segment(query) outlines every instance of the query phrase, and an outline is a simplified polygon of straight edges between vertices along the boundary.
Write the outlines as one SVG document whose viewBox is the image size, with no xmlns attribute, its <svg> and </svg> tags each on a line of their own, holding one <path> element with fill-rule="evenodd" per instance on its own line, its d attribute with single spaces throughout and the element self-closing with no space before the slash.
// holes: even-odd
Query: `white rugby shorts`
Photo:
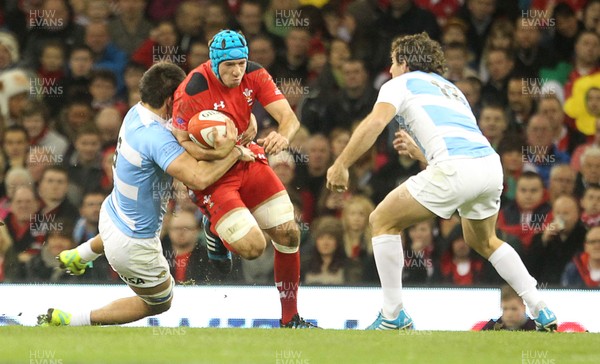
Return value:
<svg viewBox="0 0 600 364">
<path fill-rule="evenodd" d="M 486 157 L 470 159 L 457 159 L 444 161 L 428 165 L 426 169 L 408 179 L 406 185 L 409 192 L 418 202 L 438 216 L 447 219 L 451 217 L 454 212 L 458 210 L 460 216 L 468 219 L 481 220 L 491 216 L 498 212 L 500 208 L 500 198 L 503 188 L 503 172 L 499 155 L 495 153 Z"/>
<path fill-rule="evenodd" d="M 103 204 L 100 212 L 99 223 L 99 229 L 100 235 L 103 241 L 105 254 L 108 261 L 111 266 L 119 275 L 124 282 L 131 286 L 142 288 L 149 288 L 154 287 L 170 279 L 170 274 L 168 262 L 164 256 L 160 239 L 157 237 L 141 239 L 137 238 L 132 238 L 124 234 L 114 225 Z"/>
</svg>

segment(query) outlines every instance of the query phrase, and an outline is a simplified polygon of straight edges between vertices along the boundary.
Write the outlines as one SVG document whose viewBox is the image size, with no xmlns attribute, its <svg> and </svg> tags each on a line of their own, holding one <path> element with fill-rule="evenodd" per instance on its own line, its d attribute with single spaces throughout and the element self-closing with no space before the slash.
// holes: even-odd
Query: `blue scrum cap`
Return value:
<svg viewBox="0 0 600 364">
<path fill-rule="evenodd" d="M 224 61 L 242 59 L 248 59 L 248 48 L 246 40 L 242 34 L 231 30 L 222 30 L 214 36 L 209 45 L 210 57 L 213 72 L 214 72 L 218 79 L 220 79 L 218 68 L 220 63 Z"/>
</svg>

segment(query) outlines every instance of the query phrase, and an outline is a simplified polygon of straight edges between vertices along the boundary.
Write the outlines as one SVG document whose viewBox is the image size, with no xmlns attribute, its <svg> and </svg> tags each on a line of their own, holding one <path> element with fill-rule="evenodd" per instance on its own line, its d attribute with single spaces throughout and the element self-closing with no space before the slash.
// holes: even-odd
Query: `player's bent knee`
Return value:
<svg viewBox="0 0 600 364">
<path fill-rule="evenodd" d="M 266 247 L 266 242 L 263 234 L 259 228 L 255 227 L 250 230 L 243 238 L 231 245 L 241 257 L 248 260 L 252 260 L 260 257 L 263 253 Z"/>
<path fill-rule="evenodd" d="M 274 242 L 282 246 L 287 247 L 298 247 L 300 243 L 300 231 L 296 222 L 294 221 L 288 221 L 271 229 L 267 230 L 267 232 Z"/>
<path fill-rule="evenodd" d="M 265 230 L 274 228 L 289 222 L 294 222 L 294 208 L 289 197 L 286 193 L 271 199 L 258 207 L 252 213 L 261 229 Z"/>
<path fill-rule="evenodd" d="M 166 311 L 170 308 L 173 295 L 174 280 L 171 276 L 170 278 L 168 287 L 161 291 L 156 293 L 150 294 L 145 295 L 139 294 L 138 295 L 148 306 L 152 314 L 158 314 Z"/>
</svg>

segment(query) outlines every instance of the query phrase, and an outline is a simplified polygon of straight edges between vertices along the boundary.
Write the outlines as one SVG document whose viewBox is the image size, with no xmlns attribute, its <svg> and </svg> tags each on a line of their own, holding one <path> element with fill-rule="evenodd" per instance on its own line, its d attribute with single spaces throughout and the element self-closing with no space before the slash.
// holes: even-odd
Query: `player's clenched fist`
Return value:
<svg viewBox="0 0 600 364">
<path fill-rule="evenodd" d="M 234 123 L 229 118 L 226 122 L 226 132 L 224 136 L 219 134 L 214 127 L 212 131 L 214 139 L 214 149 L 217 151 L 219 159 L 224 158 L 229 154 L 236 144 L 237 138 L 238 133 Z"/>
<path fill-rule="evenodd" d="M 287 148 L 289 145 L 289 140 L 285 137 L 277 132 L 273 131 L 265 138 L 258 139 L 257 143 L 264 147 L 265 153 L 270 154 L 276 154 Z"/>
</svg>

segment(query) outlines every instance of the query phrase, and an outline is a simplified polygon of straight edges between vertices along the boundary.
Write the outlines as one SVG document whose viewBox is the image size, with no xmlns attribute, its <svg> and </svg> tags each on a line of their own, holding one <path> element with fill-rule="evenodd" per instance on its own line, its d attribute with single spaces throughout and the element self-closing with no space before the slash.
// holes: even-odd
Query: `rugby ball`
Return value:
<svg viewBox="0 0 600 364">
<path fill-rule="evenodd" d="M 214 136 L 212 131 L 216 126 L 217 132 L 221 135 L 226 135 L 226 120 L 229 119 L 227 115 L 221 112 L 213 110 L 204 110 L 193 116 L 188 123 L 188 133 L 191 140 L 198 145 L 204 148 L 214 148 Z"/>
</svg>

